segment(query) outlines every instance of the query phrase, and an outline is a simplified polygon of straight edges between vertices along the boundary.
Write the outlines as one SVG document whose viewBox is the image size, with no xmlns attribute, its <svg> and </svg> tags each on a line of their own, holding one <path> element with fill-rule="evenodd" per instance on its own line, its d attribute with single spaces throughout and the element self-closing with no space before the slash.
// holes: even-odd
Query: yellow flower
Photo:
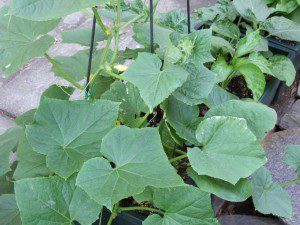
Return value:
<svg viewBox="0 0 300 225">
<path fill-rule="evenodd" d="M 120 126 L 121 125 L 121 121 L 116 121 L 116 126 Z"/>
<path fill-rule="evenodd" d="M 114 66 L 114 68 L 121 72 L 123 72 L 127 70 L 129 68 L 127 66 L 123 65 L 119 65 L 121 64 Z"/>
<path fill-rule="evenodd" d="M 111 35 L 111 31 L 112 30 L 108 29 L 106 31 L 107 36 Z"/>
</svg>

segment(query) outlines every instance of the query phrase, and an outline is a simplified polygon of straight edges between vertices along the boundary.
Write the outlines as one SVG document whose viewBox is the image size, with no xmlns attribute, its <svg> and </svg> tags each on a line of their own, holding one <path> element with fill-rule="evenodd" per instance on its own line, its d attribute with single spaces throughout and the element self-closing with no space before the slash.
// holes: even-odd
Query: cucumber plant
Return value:
<svg viewBox="0 0 300 225">
<path fill-rule="evenodd" d="M 270 174 L 264 166 L 268 159 L 260 142 L 268 131 L 274 127 L 277 117 L 275 111 L 257 101 L 262 91 L 259 76 L 263 73 L 261 61 L 252 59 L 263 56 L 253 50 L 260 44 L 258 30 L 248 34 L 234 46 L 222 37 L 213 36 L 212 29 L 204 29 L 185 35 L 187 21 L 183 12 L 176 10 L 155 16 L 154 35 L 155 53 L 149 53 L 149 9 L 143 0 L 136 0 L 128 4 L 123 1 L 73 0 L 16 0 L 0 10 L 0 68 L 3 73 L 11 74 L 34 57 L 45 56 L 53 66 L 54 73 L 71 83 L 71 87 L 53 85 L 43 93 L 38 108 L 30 110 L 16 118 L 16 125 L 0 136 L 1 163 L 0 168 L 0 224 L 91 224 L 97 220 L 104 206 L 111 211 L 108 225 L 123 211 L 150 211 L 149 215 L 142 224 L 220 224 L 213 214 L 210 195 L 214 194 L 228 201 L 241 202 L 252 196 L 256 209 L 262 213 L 290 218 L 292 214 L 292 205 L 290 197 L 282 187 L 297 183 L 299 179 L 280 184 L 274 183 Z M 105 43 L 104 48 L 94 48 L 90 81 L 83 85 L 80 81 L 84 79 L 89 55 L 85 49 L 69 57 L 51 57 L 47 52 L 55 40 L 49 33 L 59 24 L 61 17 L 82 10 L 89 15 L 91 11 L 97 20 L 96 41 Z M 247 83 L 253 93 L 254 99 L 241 99 L 222 88 L 238 73 L 251 77 L 251 81 Z M 63 42 L 89 46 L 91 30 L 62 31 Z M 142 44 L 144 48 L 120 50 L 119 45 L 122 34 L 129 26 L 133 26 L 135 40 Z M 299 148 L 295 146 L 287 149 L 288 154 L 284 161 L 299 171 Z M 87 86 L 91 87 L 83 100 L 74 101 L 69 99 L 75 89 L 85 91 Z M 287 60 L 276 64 L 273 74 L 290 66 Z M 210 108 L 204 116 L 199 111 L 200 103 Z M 112 27 L 107 27 L 103 21 L 104 16 L 114 21 Z M 225 66 L 227 58 L 222 59 L 224 51 L 232 56 L 230 64 Z M 292 84 L 294 75 L 288 74 L 289 78 L 276 76 Z M 12 152 L 18 156 L 14 163 L 9 162 Z M 196 185 L 187 182 L 186 177 L 192 178 Z M 131 205 L 125 204 L 129 198 L 134 199 Z M 123 64 L 129 59 L 131 63 L 128 67 Z M 154 0 L 154 9 L 158 2 Z"/>
</svg>

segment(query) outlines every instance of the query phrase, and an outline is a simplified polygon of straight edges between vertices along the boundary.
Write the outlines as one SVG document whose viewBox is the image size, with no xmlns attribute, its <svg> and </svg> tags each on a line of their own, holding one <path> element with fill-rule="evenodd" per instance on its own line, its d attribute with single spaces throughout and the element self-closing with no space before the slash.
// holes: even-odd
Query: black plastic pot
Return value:
<svg viewBox="0 0 300 225">
<path fill-rule="evenodd" d="M 113 220 L 112 225 L 142 225 L 143 219 L 144 221 L 146 217 L 145 217 L 138 213 L 133 211 L 134 212 L 123 212 L 121 213 Z M 111 214 L 109 210 L 108 209 L 104 208 L 102 213 L 101 224 L 102 225 L 107 225 L 109 218 Z M 97 221 L 97 222 L 92 225 L 99 225 L 99 221 Z"/>
</svg>

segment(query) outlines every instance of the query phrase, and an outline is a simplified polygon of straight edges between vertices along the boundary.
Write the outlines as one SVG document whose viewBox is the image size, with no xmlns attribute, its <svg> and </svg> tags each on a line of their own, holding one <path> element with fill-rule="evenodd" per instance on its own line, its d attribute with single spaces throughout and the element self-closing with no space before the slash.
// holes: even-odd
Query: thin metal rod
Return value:
<svg viewBox="0 0 300 225">
<path fill-rule="evenodd" d="M 85 91 L 86 95 L 88 95 L 90 90 L 90 85 L 89 85 L 91 73 L 92 63 L 94 47 L 95 36 L 96 24 L 96 16 L 94 16 L 93 19 L 93 24 L 91 38 L 89 53 L 89 58 L 88 67 L 86 84 L 87 84 Z"/>
<path fill-rule="evenodd" d="M 188 22 L 187 20 L 188 24 L 188 33 L 191 33 L 191 20 L 190 5 L 190 0 L 187 0 L 187 18 Z"/>
<path fill-rule="evenodd" d="M 151 53 L 154 53 L 154 20 L 153 16 L 154 18 L 153 13 L 153 0 L 150 0 L 150 49 Z"/>
</svg>

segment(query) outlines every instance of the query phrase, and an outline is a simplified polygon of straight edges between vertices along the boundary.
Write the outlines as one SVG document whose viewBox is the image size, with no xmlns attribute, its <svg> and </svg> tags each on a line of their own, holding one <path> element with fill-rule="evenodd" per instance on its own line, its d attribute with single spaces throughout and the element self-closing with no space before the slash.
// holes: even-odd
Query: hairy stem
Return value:
<svg viewBox="0 0 300 225">
<path fill-rule="evenodd" d="M 143 14 L 141 14 L 138 16 L 129 21 L 123 25 L 121 26 L 120 30 L 126 29 L 127 27 L 136 22 L 145 16 L 144 12 Z"/>
<path fill-rule="evenodd" d="M 120 80 L 127 80 L 127 78 L 121 75 L 116 74 L 108 70 L 106 70 L 107 73 L 113 77 Z"/>
<path fill-rule="evenodd" d="M 107 225 L 111 225 L 114 219 L 117 217 L 118 213 L 120 206 L 119 208 L 119 203 L 117 203 L 114 207 L 109 219 L 108 223 L 107 224 Z"/>
<path fill-rule="evenodd" d="M 104 23 L 103 22 L 98 12 L 96 7 L 93 7 L 92 10 L 94 14 L 94 15 L 96 18 L 97 23 L 106 34 L 108 34 L 107 32 L 108 30 Z"/>
<path fill-rule="evenodd" d="M 114 34 L 114 50 L 113 55 L 110 62 L 111 66 L 113 64 L 117 57 L 118 52 L 119 48 L 120 32 L 121 16 L 121 1 L 119 0 L 117 0 L 117 14 L 115 27 Z"/>
<path fill-rule="evenodd" d="M 175 152 L 180 154 L 185 155 L 187 153 L 183 151 L 178 149 L 175 149 Z"/>
<path fill-rule="evenodd" d="M 171 163 L 182 160 L 183 159 L 188 157 L 186 153 L 182 155 L 171 159 L 168 161 Z"/>
<path fill-rule="evenodd" d="M 150 111 L 148 112 L 143 116 L 141 121 L 140 122 L 138 126 L 138 128 L 142 127 L 142 126 L 147 119 L 147 118 L 150 114 Z"/>
<path fill-rule="evenodd" d="M 72 84 L 77 88 L 81 90 L 85 89 L 79 84 L 64 70 L 61 67 L 57 62 L 46 53 L 44 55 L 47 59 L 59 73 L 63 78 Z"/>
<path fill-rule="evenodd" d="M 282 187 L 288 186 L 296 184 L 300 184 L 300 178 L 297 178 L 297 179 L 285 182 L 278 184 Z"/>
<path fill-rule="evenodd" d="M 119 207 L 118 210 L 121 211 L 136 211 L 134 210 L 141 211 L 148 211 L 158 213 L 162 215 L 164 215 L 164 212 L 158 209 L 156 209 L 148 207 L 139 206 L 136 206 L 132 207 Z"/>
</svg>

